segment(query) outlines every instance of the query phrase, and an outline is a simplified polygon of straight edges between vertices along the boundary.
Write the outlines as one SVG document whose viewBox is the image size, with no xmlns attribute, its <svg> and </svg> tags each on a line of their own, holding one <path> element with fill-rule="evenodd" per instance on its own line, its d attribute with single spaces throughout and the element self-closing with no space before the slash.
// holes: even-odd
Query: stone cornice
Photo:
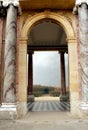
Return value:
<svg viewBox="0 0 88 130">
<path fill-rule="evenodd" d="M 19 7 L 19 0 L 3 0 L 3 6 L 6 7 L 7 7 L 11 4 L 12 4 L 16 7 Z"/>
</svg>

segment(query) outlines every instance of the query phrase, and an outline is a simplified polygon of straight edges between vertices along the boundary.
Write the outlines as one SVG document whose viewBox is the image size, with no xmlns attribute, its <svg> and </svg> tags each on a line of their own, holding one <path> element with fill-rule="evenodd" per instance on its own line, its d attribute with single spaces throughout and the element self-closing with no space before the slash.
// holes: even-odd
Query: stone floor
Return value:
<svg viewBox="0 0 88 130">
<path fill-rule="evenodd" d="M 69 112 L 29 112 L 24 118 L 17 120 L 0 120 L 0 130 L 88 130 L 88 119 L 81 119 L 73 118 L 71 117 Z"/>
<path fill-rule="evenodd" d="M 52 100 L 48 101 L 41 101 L 29 102 L 27 106 L 28 106 L 28 111 L 31 112 L 42 111 L 40 112 L 45 111 L 70 111 L 70 103 L 68 102 L 60 102 L 59 100 L 55 100 L 51 101 Z"/>
<path fill-rule="evenodd" d="M 26 116 L 18 120 L 0 120 L 0 130 L 88 130 L 88 121 L 87 117 L 86 119 L 82 119 L 75 117 L 74 119 L 71 115 L 70 112 L 64 111 L 32 111 L 28 112 Z M 51 97 L 47 98 L 46 96 L 44 99 L 43 97 L 43 103 L 44 103 L 46 98 L 48 99 L 47 101 L 47 102 L 51 102 L 51 100 L 48 100 L 52 98 Z M 58 100 L 57 101 L 55 98 L 54 103 L 57 103 Z M 36 102 L 40 102 L 40 99 L 39 99 L 37 100 L 36 101 Z M 48 105 L 47 103 L 46 107 Z M 35 106 L 34 108 L 36 108 Z M 40 106 L 39 108 L 41 108 Z M 36 105 L 37 107 L 37 104 Z"/>
</svg>

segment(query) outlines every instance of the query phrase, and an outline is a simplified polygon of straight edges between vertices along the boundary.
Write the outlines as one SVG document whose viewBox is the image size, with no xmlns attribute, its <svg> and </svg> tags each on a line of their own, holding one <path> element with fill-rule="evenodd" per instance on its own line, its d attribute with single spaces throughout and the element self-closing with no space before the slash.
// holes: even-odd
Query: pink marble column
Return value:
<svg viewBox="0 0 88 130">
<path fill-rule="evenodd" d="M 82 93 L 81 100 L 84 102 L 88 102 L 88 8 L 86 3 L 82 3 L 81 6 L 78 7 L 78 11 L 79 25 L 79 33 L 80 47 L 80 60 L 81 74 L 81 83 Z"/>
<path fill-rule="evenodd" d="M 1 71 L 1 60 L 2 48 L 2 43 L 3 31 L 3 18 L 0 18 L 0 73 Z M 0 103 L 1 101 L 1 92 L 2 94 L 1 89 L 1 72 L 0 75 Z"/>
<path fill-rule="evenodd" d="M 60 52 L 60 61 L 61 73 L 61 95 L 66 95 L 66 87 L 65 74 L 65 63 L 64 52 Z"/>
<path fill-rule="evenodd" d="M 3 18 L 0 18 L 0 66 L 1 64 L 1 57 L 2 45 L 2 41 L 3 29 Z"/>
<path fill-rule="evenodd" d="M 17 8 L 13 6 L 15 5 L 11 4 L 8 7 L 7 14 L 6 25 L 6 29 L 5 44 L 5 48 L 4 61 L 5 59 L 4 63 L 5 61 L 4 70 L 4 81 L 3 96 L 3 102 L 8 103 L 14 103 L 16 100 L 16 35 L 17 29 L 16 31 L 17 25 Z"/>
<path fill-rule="evenodd" d="M 33 52 L 29 52 L 28 59 L 28 95 L 32 95 L 33 93 L 33 59 L 32 55 L 33 57 Z"/>
<path fill-rule="evenodd" d="M 87 109 L 88 111 L 88 0 L 84 0 L 80 1 L 81 0 L 76 0 L 75 6 L 73 10 L 73 13 L 77 15 L 78 15 L 79 31 L 79 43 L 80 43 L 79 47 L 80 51 L 79 49 L 79 54 L 80 70 L 80 75 L 81 79 L 80 77 L 81 81 L 80 80 L 81 84 L 80 82 L 81 90 L 81 95 L 80 99 L 81 103 L 80 104 L 81 108 L 86 110 Z"/>
</svg>

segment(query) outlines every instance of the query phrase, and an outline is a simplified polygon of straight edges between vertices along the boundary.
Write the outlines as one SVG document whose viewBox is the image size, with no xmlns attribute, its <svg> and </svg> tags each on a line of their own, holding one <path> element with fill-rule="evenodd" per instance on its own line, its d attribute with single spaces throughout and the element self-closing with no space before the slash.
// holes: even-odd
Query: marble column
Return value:
<svg viewBox="0 0 88 130">
<path fill-rule="evenodd" d="M 80 50 L 80 54 L 78 55 L 80 55 L 79 59 L 80 57 L 80 66 L 81 70 L 80 68 L 81 85 L 81 108 L 84 109 L 88 109 L 88 0 L 81 0 L 83 1 L 77 0 L 75 6 L 74 10 L 73 11 L 75 12 L 73 13 L 78 15 L 79 27 L 79 37 L 80 47 L 79 45 Z"/>
<path fill-rule="evenodd" d="M 61 75 L 61 95 L 66 95 L 66 87 L 65 74 L 65 63 L 64 52 L 60 52 L 60 61 Z"/>
<path fill-rule="evenodd" d="M 81 100 L 84 102 L 88 102 L 88 13 L 87 4 L 84 4 L 84 3 L 80 6 L 82 7 L 78 7 L 79 22 L 79 32 L 80 46 L 80 60 L 81 74 L 81 83 L 82 87 L 81 85 L 82 89 L 82 95 Z"/>
<path fill-rule="evenodd" d="M 32 55 L 33 57 L 33 52 L 30 51 L 28 54 L 28 95 L 32 95 L 33 93 L 33 59 Z"/>
<path fill-rule="evenodd" d="M 9 3 L 7 11 L 6 27 L 5 45 L 5 48 L 4 61 L 5 59 L 4 64 L 5 64 L 4 67 L 4 81 L 3 96 L 3 102 L 6 103 L 15 103 L 16 101 L 16 82 L 15 84 L 16 80 L 15 82 L 16 78 L 16 35 L 17 29 L 16 31 L 17 25 L 17 7 L 15 7 L 13 2 L 12 2 L 10 3 Z"/>
<path fill-rule="evenodd" d="M 2 68 L 1 65 L 2 67 L 1 63 L 2 65 L 1 59 L 2 61 L 2 47 L 3 49 L 2 44 L 2 39 L 3 35 L 2 37 L 3 33 L 3 18 L 0 18 L 0 102 L 1 104 L 2 96 L 1 98 L 2 94 L 2 89 L 1 84 L 2 80 L 1 82 L 2 76 Z"/>
</svg>

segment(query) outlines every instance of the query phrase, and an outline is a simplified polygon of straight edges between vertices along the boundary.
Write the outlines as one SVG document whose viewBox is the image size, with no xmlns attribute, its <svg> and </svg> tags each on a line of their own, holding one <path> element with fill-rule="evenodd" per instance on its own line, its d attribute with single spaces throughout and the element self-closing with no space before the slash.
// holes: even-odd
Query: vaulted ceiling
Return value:
<svg viewBox="0 0 88 130">
<path fill-rule="evenodd" d="M 20 2 L 22 9 L 26 9 L 24 10 L 31 9 L 43 9 L 47 8 L 50 9 L 48 8 L 53 9 L 72 9 L 75 3 L 75 0 L 20 0 Z"/>
<path fill-rule="evenodd" d="M 62 27 L 56 24 L 51 22 L 52 21 L 45 21 L 33 27 L 31 31 L 30 30 L 29 34 L 28 38 L 29 36 L 29 40 L 28 42 L 29 46 L 62 46 L 66 45 L 66 35 Z"/>
</svg>

